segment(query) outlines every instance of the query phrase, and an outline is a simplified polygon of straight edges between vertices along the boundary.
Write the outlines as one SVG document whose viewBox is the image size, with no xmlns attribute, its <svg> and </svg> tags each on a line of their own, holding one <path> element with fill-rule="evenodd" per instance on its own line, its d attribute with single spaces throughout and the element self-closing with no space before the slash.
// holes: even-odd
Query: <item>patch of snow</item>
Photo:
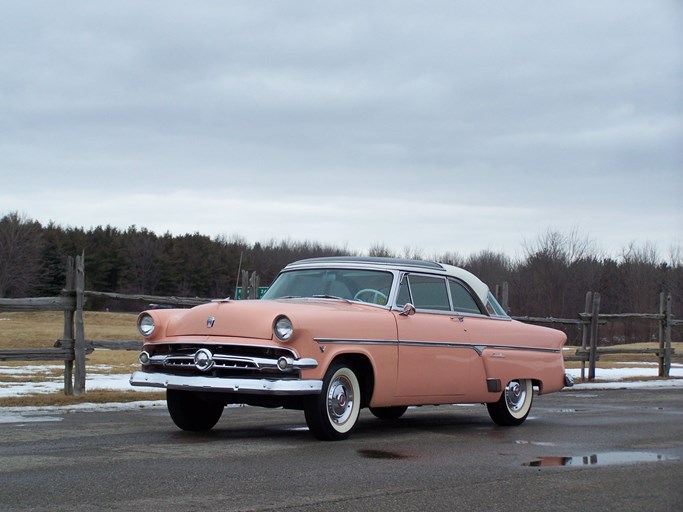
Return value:
<svg viewBox="0 0 683 512">
<path fill-rule="evenodd" d="M 656 379 L 658 375 L 658 369 L 656 362 L 652 366 L 644 367 L 600 368 L 596 368 L 595 379 L 604 382 L 589 382 L 577 384 L 571 389 L 612 389 L 635 388 L 666 388 L 683 387 L 683 365 L 679 364 L 672 364 L 669 375 L 671 379 Z M 582 371 L 578 368 L 565 370 L 575 379 L 579 379 Z M 633 380 L 625 381 L 625 379 L 637 379 L 640 378 L 654 378 L 657 380 Z M 588 376 L 588 368 L 586 368 L 585 375 Z M 630 363 L 633 364 L 642 364 L 640 363 Z"/>
<path fill-rule="evenodd" d="M 617 368 L 596 368 L 596 379 L 603 382 L 596 382 L 576 384 L 572 389 L 576 390 L 589 389 L 656 388 L 683 388 L 683 364 L 673 364 L 670 373 L 672 379 L 632 380 L 627 381 L 623 379 L 656 378 L 658 371 L 656 364 L 646 366 L 639 363 L 631 363 L 636 366 Z M 59 392 L 63 390 L 63 375 L 57 374 L 41 382 L 0 382 L 0 397 L 6 397 Z M 161 391 L 157 388 L 134 387 L 129 384 L 130 374 L 110 374 L 94 373 L 91 368 L 86 377 L 86 390 L 139 391 L 142 401 L 146 392 Z M 56 369 L 63 371 L 63 365 L 27 365 L 14 367 L 0 366 L 0 374 L 20 376 L 41 374 L 41 378 L 45 378 L 45 374 Z M 142 404 L 146 407 L 154 407 L 157 402 L 151 401 L 143 401 L 120 404 L 82 404 L 66 406 L 58 406 L 60 411 L 69 410 L 113 410 L 137 408 Z M 581 373 L 579 368 L 566 370 L 575 379 L 580 378 Z M 98 365 L 97 371 L 106 371 L 106 365 Z M 13 408 L 2 408 L 3 414 Z M 20 407 L 20 412 L 27 409 Z"/>
</svg>

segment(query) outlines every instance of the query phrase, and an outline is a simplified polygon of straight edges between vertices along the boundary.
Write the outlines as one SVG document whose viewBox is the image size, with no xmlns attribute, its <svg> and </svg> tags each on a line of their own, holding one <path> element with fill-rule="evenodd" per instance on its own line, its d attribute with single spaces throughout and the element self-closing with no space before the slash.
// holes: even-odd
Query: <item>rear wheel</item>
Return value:
<svg viewBox="0 0 683 512">
<path fill-rule="evenodd" d="M 328 441 L 342 440 L 348 438 L 356 424 L 361 406 L 361 395 L 359 381 L 353 369 L 342 363 L 335 363 L 329 368 L 324 377 L 322 390 L 320 394 L 308 399 L 305 405 L 304 411 L 307 424 L 312 434 L 318 439 Z"/>
<path fill-rule="evenodd" d="M 395 407 L 370 407 L 370 412 L 376 417 L 380 419 L 391 420 L 400 418 L 407 410 L 407 406 L 397 406 Z"/>
<path fill-rule="evenodd" d="M 533 396 L 533 384 L 531 380 L 526 379 L 512 380 L 508 383 L 498 402 L 486 404 L 490 417 L 495 423 L 501 426 L 514 426 L 521 425 L 526 419 L 528 415 L 532 404 Z"/>
<path fill-rule="evenodd" d="M 176 426 L 183 430 L 190 431 L 204 431 L 212 429 L 220 418 L 224 408 L 223 403 L 204 400 L 192 392 L 168 389 L 167 392 L 167 405 L 170 415 Z"/>
</svg>

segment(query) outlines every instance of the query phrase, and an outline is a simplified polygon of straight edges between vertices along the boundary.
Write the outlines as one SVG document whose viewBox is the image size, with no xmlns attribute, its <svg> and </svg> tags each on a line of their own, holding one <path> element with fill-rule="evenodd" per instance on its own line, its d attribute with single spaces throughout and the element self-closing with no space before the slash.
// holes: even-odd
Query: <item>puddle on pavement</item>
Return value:
<svg viewBox="0 0 683 512">
<path fill-rule="evenodd" d="M 555 413 L 570 413 L 585 412 L 586 410 L 587 409 L 567 408 L 562 408 L 560 409 L 550 409 L 550 412 Z"/>
<path fill-rule="evenodd" d="M 556 443 L 550 442 L 531 441 L 521 440 L 517 440 L 513 442 L 515 443 L 514 444 L 522 445 L 543 446 L 556 446 Z"/>
<path fill-rule="evenodd" d="M 659 454 L 651 452 L 606 452 L 584 456 L 572 456 L 568 457 L 556 456 L 541 457 L 536 460 L 523 464 L 523 466 L 540 467 L 566 466 L 621 465 L 640 463 L 670 461 L 679 459 L 678 457 Z"/>
<path fill-rule="evenodd" d="M 356 452 L 364 458 L 377 459 L 394 460 L 412 458 L 412 456 L 396 452 L 384 450 L 368 449 L 361 449 Z"/>
<path fill-rule="evenodd" d="M 63 417 L 36 412 L 34 413 L 18 413 L 10 412 L 6 413 L 2 412 L 0 415 L 0 424 L 4 424 L 17 423 L 22 424 L 27 423 L 50 422 L 58 422 L 63 421 Z"/>
</svg>

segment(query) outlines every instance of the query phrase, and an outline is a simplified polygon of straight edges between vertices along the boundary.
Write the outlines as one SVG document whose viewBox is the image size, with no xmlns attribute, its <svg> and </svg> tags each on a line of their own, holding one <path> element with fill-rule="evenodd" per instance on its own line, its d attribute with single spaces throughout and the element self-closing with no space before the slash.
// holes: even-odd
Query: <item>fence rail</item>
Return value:
<svg viewBox="0 0 683 512">
<path fill-rule="evenodd" d="M 211 301 L 209 299 L 194 297 L 175 297 L 144 295 L 127 295 L 115 293 L 88 291 L 84 289 L 85 278 L 84 256 L 69 257 L 67 262 L 66 285 L 60 296 L 49 297 L 9 299 L 4 298 L 0 299 L 0 311 L 11 312 L 50 311 L 64 311 L 64 329 L 62 338 L 56 341 L 53 348 L 37 349 L 18 349 L 0 350 L 0 361 L 64 361 L 64 393 L 68 395 L 82 395 L 85 391 L 86 363 L 85 356 L 97 349 L 122 350 L 140 350 L 142 342 L 135 340 L 120 341 L 106 340 L 87 340 L 84 335 L 83 312 L 86 298 L 105 298 L 136 302 L 155 303 L 172 306 L 193 306 Z"/>
<path fill-rule="evenodd" d="M 596 292 L 588 292 L 586 296 L 585 311 L 578 314 L 578 319 L 571 319 L 512 316 L 513 319 L 530 323 L 579 325 L 582 329 L 582 344 L 573 355 L 565 356 L 566 360 L 581 361 L 581 378 L 585 380 L 585 364 L 589 363 L 588 374 L 588 380 L 594 380 L 596 364 L 601 355 L 653 354 L 659 359 L 659 366 L 658 373 L 659 377 L 668 377 L 670 372 L 672 358 L 677 356 L 671 345 L 671 327 L 683 324 L 683 320 L 674 319 L 671 307 L 672 299 L 670 294 L 660 293 L 660 313 L 600 313 L 600 294 Z M 658 339 L 660 347 L 655 349 L 619 348 L 598 348 L 599 332 L 599 326 L 604 325 L 611 321 L 627 319 L 654 320 L 660 322 Z"/>
<path fill-rule="evenodd" d="M 60 296 L 13 299 L 0 298 L 0 311 L 13 312 L 42 311 L 64 311 L 64 336 L 55 342 L 53 348 L 0 350 L 0 361 L 64 361 L 64 392 L 68 395 L 80 395 L 85 393 L 86 355 L 98 349 L 121 350 L 139 350 L 143 342 L 136 340 L 115 341 L 111 340 L 86 340 L 84 336 L 83 319 L 83 309 L 86 298 L 104 298 L 124 301 L 152 303 L 170 306 L 194 306 L 208 302 L 209 298 L 161 296 L 88 291 L 84 289 L 85 275 L 83 255 L 68 259 L 66 285 Z M 683 320 L 674 319 L 671 309 L 671 295 L 660 294 L 660 313 L 632 313 L 600 314 L 600 294 L 595 292 L 587 292 L 585 310 L 572 319 L 545 317 L 514 316 L 513 319 L 529 323 L 573 325 L 582 327 L 582 344 L 573 355 L 566 355 L 564 359 L 582 361 L 581 378 L 585 380 L 585 363 L 589 363 L 588 380 L 594 380 L 596 363 L 600 355 L 627 354 L 651 354 L 659 358 L 659 377 L 668 377 L 672 358 L 677 355 L 671 345 L 671 327 L 683 324 Z M 659 349 L 634 349 L 598 348 L 599 327 L 609 322 L 623 319 L 655 320 L 660 322 L 659 335 Z M 258 275 L 242 271 L 242 298 L 256 298 L 259 287 Z M 507 310 L 507 283 L 501 288 L 496 286 L 496 291 Z"/>
</svg>

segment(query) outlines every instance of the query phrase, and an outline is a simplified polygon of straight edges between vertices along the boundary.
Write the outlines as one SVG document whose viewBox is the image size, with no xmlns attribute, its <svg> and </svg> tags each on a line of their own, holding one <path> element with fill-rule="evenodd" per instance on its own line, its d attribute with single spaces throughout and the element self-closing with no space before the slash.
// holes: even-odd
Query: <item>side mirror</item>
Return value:
<svg viewBox="0 0 683 512">
<path fill-rule="evenodd" d="M 406 303 L 403 308 L 403 309 L 400 314 L 402 316 L 410 316 L 414 315 L 416 311 L 414 306 L 410 303 Z"/>
</svg>

